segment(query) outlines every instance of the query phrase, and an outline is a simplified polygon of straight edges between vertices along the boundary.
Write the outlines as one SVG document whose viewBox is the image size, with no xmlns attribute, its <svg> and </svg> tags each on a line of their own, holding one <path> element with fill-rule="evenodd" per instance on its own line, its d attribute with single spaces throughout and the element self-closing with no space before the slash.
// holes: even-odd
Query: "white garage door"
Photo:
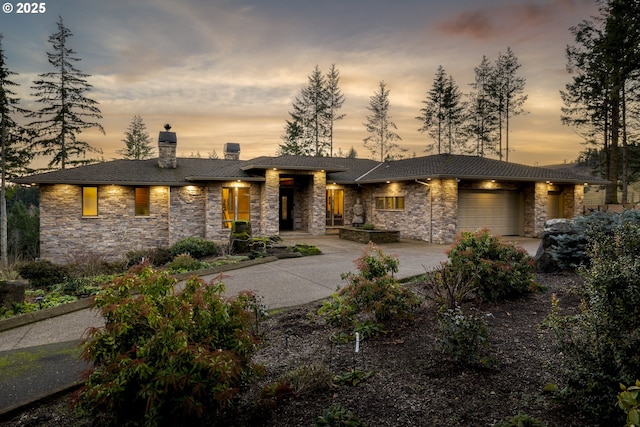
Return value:
<svg viewBox="0 0 640 427">
<path fill-rule="evenodd" d="M 519 193 L 512 191 L 498 190 L 494 191 L 462 190 L 459 192 L 458 207 L 458 231 L 474 231 L 483 227 L 488 228 L 492 233 L 500 235 L 519 235 L 520 229 L 520 198 Z"/>
</svg>

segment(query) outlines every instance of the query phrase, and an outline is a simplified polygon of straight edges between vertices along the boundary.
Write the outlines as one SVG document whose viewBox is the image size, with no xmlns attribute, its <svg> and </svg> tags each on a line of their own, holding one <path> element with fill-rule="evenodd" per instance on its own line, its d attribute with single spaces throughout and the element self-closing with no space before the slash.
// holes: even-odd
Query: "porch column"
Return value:
<svg viewBox="0 0 640 427">
<path fill-rule="evenodd" d="M 269 236 L 279 234 L 279 171 L 275 170 L 265 170 L 265 184 L 263 189 L 262 198 L 261 227 L 265 235 Z"/>
<path fill-rule="evenodd" d="M 572 218 L 583 215 L 584 205 L 584 185 L 577 184 L 567 188 L 563 193 L 565 210 L 564 215 L 567 218 Z"/>
<path fill-rule="evenodd" d="M 309 205 L 309 223 L 308 230 L 311 235 L 324 235 L 326 232 L 326 173 L 323 171 L 317 171 L 313 173 L 313 180 Z"/>
<path fill-rule="evenodd" d="M 540 238 L 542 235 L 547 218 L 548 192 L 548 184 L 544 182 L 536 182 L 535 186 L 534 205 L 534 214 L 533 233 L 532 237 Z"/>
</svg>

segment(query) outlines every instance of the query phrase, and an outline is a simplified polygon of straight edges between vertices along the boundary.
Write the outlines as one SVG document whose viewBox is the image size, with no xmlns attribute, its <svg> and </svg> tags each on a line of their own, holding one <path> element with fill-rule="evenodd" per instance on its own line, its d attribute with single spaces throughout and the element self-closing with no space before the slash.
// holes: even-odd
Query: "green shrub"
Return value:
<svg viewBox="0 0 640 427">
<path fill-rule="evenodd" d="M 361 228 L 364 230 L 374 230 L 375 228 L 374 224 L 370 223 L 366 223 L 361 226 Z"/>
<path fill-rule="evenodd" d="M 199 237 L 187 237 L 173 244 L 169 249 L 169 250 L 173 257 L 186 253 L 197 259 L 217 254 L 218 250 L 216 243 Z"/>
<path fill-rule="evenodd" d="M 84 343 L 83 358 L 93 363 L 93 369 L 78 395 L 79 408 L 93 416 L 97 425 L 119 426 L 138 425 L 226 425 L 225 410 L 230 410 L 242 387 L 254 376 L 256 367 L 251 364 L 251 358 L 256 346 L 256 339 L 250 332 L 252 315 L 249 309 L 250 294 L 242 294 L 234 299 L 223 297 L 225 286 L 221 283 L 206 283 L 196 278 L 189 279 L 181 293 L 173 293 L 176 282 L 167 273 L 144 268 L 137 274 L 132 273 L 116 278 L 94 301 L 106 322 L 104 328 L 93 328 Z"/>
<path fill-rule="evenodd" d="M 620 386 L 622 391 L 618 395 L 618 406 L 626 413 L 627 417 L 625 427 L 632 427 L 640 425 L 640 401 L 639 397 L 640 389 L 640 380 L 636 380 L 635 385 L 627 387 L 621 383 Z"/>
<path fill-rule="evenodd" d="M 517 415 L 506 419 L 506 420 L 496 424 L 492 427 L 547 427 L 547 424 L 530 416 L 523 412 L 521 412 Z"/>
<path fill-rule="evenodd" d="M 172 273 L 181 273 L 198 270 L 210 267 L 209 263 L 195 259 L 188 254 L 180 254 L 174 258 L 171 262 L 166 265 L 167 269 Z"/>
<path fill-rule="evenodd" d="M 322 253 L 320 249 L 313 245 L 303 244 L 296 244 L 293 249 L 294 252 L 297 252 L 303 255 L 303 256 L 307 256 L 318 255 Z"/>
<path fill-rule="evenodd" d="M 315 424 L 316 427 L 363 427 L 364 425 L 353 412 L 337 404 L 333 405 L 323 412 L 323 414 L 316 419 Z"/>
<path fill-rule="evenodd" d="M 58 265 L 46 260 L 40 260 L 36 261 L 30 261 L 19 264 L 15 267 L 22 278 L 29 280 L 31 287 L 38 287 L 47 288 L 62 282 L 69 276 L 69 270 L 64 266 Z"/>
<path fill-rule="evenodd" d="M 595 232 L 592 245 L 588 250 L 590 257 L 590 266 L 581 268 L 578 272 L 583 276 L 585 298 L 578 315 L 560 316 L 559 301 L 553 298 L 551 312 L 544 324 L 551 327 L 557 339 L 558 353 L 562 354 L 558 371 L 563 387 L 560 395 L 573 403 L 589 417 L 613 424 L 622 424 L 620 414 L 615 411 L 615 397 L 620 383 L 631 384 L 637 377 L 640 364 L 640 311 L 640 225 L 632 222 L 623 222 L 612 230 Z"/>
<path fill-rule="evenodd" d="M 420 299 L 410 290 L 399 283 L 389 274 L 398 270 L 398 261 L 396 257 L 388 256 L 371 244 L 362 257 L 357 260 L 356 264 L 360 272 L 359 274 L 347 273 L 341 277 L 350 282 L 330 298 L 324 302 L 318 313 L 326 318 L 329 324 L 340 327 L 351 327 L 363 316 L 372 316 L 377 323 L 396 318 L 404 319 L 411 318 L 414 310 L 420 303 Z"/>
<path fill-rule="evenodd" d="M 472 314 L 465 314 L 459 306 L 454 307 L 456 308 L 446 310 L 440 314 L 438 322 L 439 334 L 437 341 L 444 353 L 452 357 L 453 362 L 463 365 L 480 364 L 486 366 L 490 364 L 490 359 L 486 357 L 485 352 L 489 345 L 489 335 L 486 321 L 480 316 Z"/>
<path fill-rule="evenodd" d="M 162 266 L 171 261 L 174 257 L 169 249 L 163 248 L 153 248 L 151 249 L 144 249 L 127 252 L 125 256 L 126 258 L 126 268 L 130 268 L 143 262 L 147 262 L 154 266 Z"/>
<path fill-rule="evenodd" d="M 449 263 L 456 273 L 460 273 L 463 281 L 469 281 L 471 286 L 476 287 L 479 295 L 484 301 L 498 301 L 504 299 L 517 297 L 535 288 L 533 260 L 525 250 L 510 243 L 504 242 L 501 238 L 491 235 L 487 229 L 476 232 L 463 232 L 459 234 L 456 241 L 448 252 Z"/>
</svg>

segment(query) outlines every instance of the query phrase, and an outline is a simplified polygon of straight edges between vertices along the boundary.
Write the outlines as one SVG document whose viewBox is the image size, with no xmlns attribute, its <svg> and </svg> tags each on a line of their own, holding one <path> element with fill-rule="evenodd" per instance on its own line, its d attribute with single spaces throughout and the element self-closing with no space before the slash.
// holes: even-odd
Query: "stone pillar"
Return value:
<svg viewBox="0 0 640 427">
<path fill-rule="evenodd" d="M 279 192 L 280 187 L 279 183 L 280 175 L 279 171 L 275 170 L 265 170 L 265 182 L 262 197 L 262 210 L 261 215 L 262 225 L 262 229 L 265 235 L 275 235 L 279 234 L 279 208 L 280 196 Z"/>
<path fill-rule="evenodd" d="M 572 218 L 583 214 L 584 206 L 584 185 L 580 184 L 576 184 L 578 185 L 567 186 L 563 192 L 564 202 L 564 211 L 563 213 L 565 218 Z"/>
<path fill-rule="evenodd" d="M 326 172 L 317 171 L 313 173 L 313 180 L 309 205 L 309 223 L 308 230 L 311 235 L 322 235 L 326 233 Z"/>
<path fill-rule="evenodd" d="M 432 194 L 431 203 L 432 203 L 431 238 L 433 243 L 442 244 L 448 244 L 454 241 L 457 230 L 458 188 L 458 182 L 454 179 L 443 179 L 441 180 L 432 180 L 430 186 Z"/>
<path fill-rule="evenodd" d="M 538 182 L 535 184 L 534 207 L 534 212 L 533 235 L 530 237 L 541 238 L 547 218 L 548 192 L 548 184 L 544 182 Z"/>
</svg>

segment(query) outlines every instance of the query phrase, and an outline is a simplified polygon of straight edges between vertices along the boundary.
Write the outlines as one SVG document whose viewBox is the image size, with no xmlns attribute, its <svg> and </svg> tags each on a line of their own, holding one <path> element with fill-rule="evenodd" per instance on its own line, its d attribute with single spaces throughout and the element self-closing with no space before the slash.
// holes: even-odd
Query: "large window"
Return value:
<svg viewBox="0 0 640 427">
<path fill-rule="evenodd" d="M 82 216 L 98 216 L 98 187 L 82 187 Z"/>
<path fill-rule="evenodd" d="M 404 196 L 380 196 L 375 198 L 375 205 L 376 209 L 381 210 L 404 210 L 404 203 L 405 199 Z"/>
<path fill-rule="evenodd" d="M 222 208 L 223 228 L 231 228 L 232 222 L 235 220 L 250 220 L 250 188 L 240 187 L 223 187 L 222 192 Z"/>
<path fill-rule="evenodd" d="M 150 204 L 149 189 L 148 187 L 135 187 L 135 216 L 148 216 L 150 212 L 149 205 Z"/>
</svg>

